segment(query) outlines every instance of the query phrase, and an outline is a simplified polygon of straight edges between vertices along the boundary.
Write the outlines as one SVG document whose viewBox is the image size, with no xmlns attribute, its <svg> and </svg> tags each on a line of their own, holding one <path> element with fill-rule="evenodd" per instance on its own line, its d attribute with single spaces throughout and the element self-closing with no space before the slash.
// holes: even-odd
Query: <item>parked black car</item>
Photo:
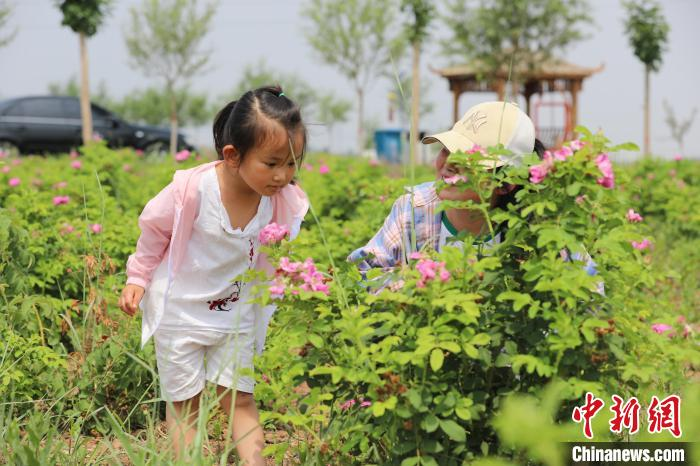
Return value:
<svg viewBox="0 0 700 466">
<path fill-rule="evenodd" d="M 0 101 L 0 151 L 24 153 L 49 152 L 64 152 L 82 145 L 82 131 L 79 99 L 75 97 L 57 96 L 31 96 Z M 148 152 L 163 152 L 168 150 L 170 137 L 169 128 L 151 126 L 128 123 L 100 106 L 92 104 L 93 131 L 105 140 L 111 148 L 128 146 Z M 183 135 L 178 134 L 178 150 L 184 149 L 193 150 L 192 146 L 186 142 Z"/>
</svg>

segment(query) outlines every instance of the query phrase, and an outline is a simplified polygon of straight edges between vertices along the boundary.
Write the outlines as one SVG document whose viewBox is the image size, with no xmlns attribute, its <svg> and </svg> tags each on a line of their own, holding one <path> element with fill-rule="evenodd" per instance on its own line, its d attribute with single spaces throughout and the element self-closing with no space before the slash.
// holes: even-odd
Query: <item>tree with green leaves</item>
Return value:
<svg viewBox="0 0 700 466">
<path fill-rule="evenodd" d="M 132 65 L 142 71 L 145 75 L 160 78 L 164 84 L 164 89 L 169 102 L 169 117 L 171 130 L 170 141 L 170 150 L 173 154 L 177 149 L 177 141 L 179 117 L 179 107 L 178 95 L 186 90 L 189 77 L 196 73 L 200 74 L 209 61 L 210 52 L 201 48 L 202 42 L 208 30 L 216 8 L 216 3 L 207 3 L 200 14 L 199 0 L 145 0 L 140 8 L 134 7 L 130 9 L 131 22 L 129 30 L 125 34 L 126 44 L 132 59 Z"/>
<path fill-rule="evenodd" d="M 645 156 L 650 156 L 650 78 L 651 72 L 657 72 L 660 68 L 662 61 L 662 55 L 665 50 L 668 34 L 670 28 L 663 15 L 659 4 L 652 0 L 636 0 L 623 3 L 628 16 L 625 22 L 625 30 L 629 38 L 630 44 L 635 55 L 644 64 L 644 135 L 643 152 Z"/>
<path fill-rule="evenodd" d="M 443 53 L 462 62 L 469 62 L 478 67 L 487 78 L 505 65 L 512 71 L 511 79 L 512 88 L 519 93 L 519 74 L 524 71 L 537 69 L 539 64 L 552 58 L 556 52 L 562 50 L 585 37 L 581 27 L 592 21 L 588 0 L 447 0 L 447 14 L 443 17 L 452 36 L 442 42 Z"/>
<path fill-rule="evenodd" d="M 680 153 L 684 155 L 684 140 L 687 133 L 693 124 L 698 111 L 697 107 L 693 107 L 688 118 L 684 119 L 677 118 L 675 113 L 668 101 L 663 100 L 663 105 L 666 115 L 665 121 L 669 128 L 672 137 L 679 146 Z"/>
<path fill-rule="evenodd" d="M 0 0 L 0 47 L 6 46 L 8 44 L 13 40 L 17 32 L 16 29 L 3 36 L 2 33 L 3 30 L 8 27 L 9 20 L 11 16 L 12 12 L 11 6 L 4 1 Z"/>
<path fill-rule="evenodd" d="M 306 37 L 310 44 L 324 62 L 335 67 L 346 78 L 352 83 L 357 99 L 357 151 L 362 152 L 364 138 L 364 98 L 369 86 L 384 73 L 392 59 L 398 58 L 402 45 L 399 35 L 394 29 L 395 18 L 393 13 L 397 5 L 395 0 L 309 0 L 303 9 L 303 15 L 307 18 L 310 27 L 306 28 Z"/>
<path fill-rule="evenodd" d="M 243 75 L 236 84 L 234 88 L 225 99 L 230 100 L 235 100 L 241 97 L 246 91 L 269 85 L 280 85 L 288 97 L 298 104 L 305 119 L 308 120 L 313 110 L 316 98 L 316 93 L 314 89 L 297 75 L 291 72 L 284 72 L 274 69 L 268 65 L 264 59 L 260 59 L 257 63 L 247 64 L 243 70 Z"/>
<path fill-rule="evenodd" d="M 336 124 L 347 120 L 347 115 L 351 107 L 351 103 L 344 99 L 337 97 L 331 92 L 318 90 L 309 85 L 300 77 L 292 72 L 285 72 L 274 69 L 267 64 L 263 58 L 256 63 L 246 65 L 243 70 L 243 75 L 234 88 L 223 100 L 236 100 L 246 91 L 268 85 L 280 85 L 288 97 L 298 104 L 302 111 L 302 115 L 307 122 L 318 122 L 325 125 L 329 131 L 329 138 L 332 138 L 332 127 Z"/>
<path fill-rule="evenodd" d="M 403 11 L 408 13 L 408 19 L 404 25 L 404 34 L 412 49 L 411 105 L 411 128 L 410 147 L 409 151 L 411 168 L 415 165 L 415 155 L 417 151 L 418 136 L 420 132 L 420 56 L 422 47 L 428 36 L 428 27 L 435 11 L 431 0 L 402 0 L 401 7 Z"/>
<path fill-rule="evenodd" d="M 87 144 L 92 138 L 92 116 L 90 104 L 88 54 L 87 50 L 86 39 L 96 34 L 109 10 L 111 0 L 66 0 L 57 2 L 63 17 L 61 24 L 68 27 L 78 34 L 79 38 L 81 73 L 80 88 L 80 102 L 82 126 L 82 134 L 83 144 Z"/>
</svg>

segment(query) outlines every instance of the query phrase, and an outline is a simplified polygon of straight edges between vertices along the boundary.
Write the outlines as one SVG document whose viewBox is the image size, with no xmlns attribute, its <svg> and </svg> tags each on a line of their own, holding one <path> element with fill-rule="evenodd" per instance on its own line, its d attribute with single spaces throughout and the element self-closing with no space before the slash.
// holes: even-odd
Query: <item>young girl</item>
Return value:
<svg viewBox="0 0 700 466">
<path fill-rule="evenodd" d="M 162 393 L 167 402 L 166 421 L 176 455 L 194 439 L 199 397 L 206 380 L 216 384 L 222 410 L 230 414 L 234 405 L 233 438 L 242 461 L 251 465 L 265 464 L 261 455 L 264 439 L 253 395 L 254 380 L 250 377 L 239 375 L 241 369 L 252 369 L 253 350 L 261 351 L 270 312 L 248 303 L 250 285 L 235 278 L 258 264 L 258 233 L 270 222 L 287 225 L 294 237 L 309 206 L 306 195 L 292 180 L 306 146 L 306 131 L 298 107 L 277 87 L 263 87 L 246 93 L 237 101 L 231 102 L 219 112 L 214 123 L 214 136 L 219 160 L 175 173 L 173 181 L 146 205 L 139 219 L 141 231 L 136 250 L 127 263 L 127 282 L 119 301 L 120 309 L 133 316 L 140 302 L 143 310 L 142 346 L 153 336 Z"/>
<path fill-rule="evenodd" d="M 484 216 L 477 210 L 450 208 L 441 211 L 437 209 L 442 200 L 479 202 L 478 194 L 470 190 L 463 190 L 455 186 L 448 186 L 438 192 L 434 182 L 430 181 L 408 189 L 409 193 L 398 198 L 382 227 L 368 243 L 350 254 L 348 260 L 357 262 L 361 270 L 377 267 L 388 268 L 407 263 L 411 252 L 411 234 L 415 231 L 416 249 L 420 250 L 427 245 L 438 252 L 457 233 L 467 231 L 484 242 L 500 241 L 500 234 L 491 239 L 487 234 L 488 230 Z M 450 153 L 494 146 L 500 143 L 512 152 L 512 156 L 499 156 L 499 160 L 482 160 L 485 169 L 509 165 L 520 166 L 524 155 L 535 151 L 541 158 L 545 147 L 536 139 L 534 126 L 530 118 L 514 104 L 502 102 L 487 102 L 471 107 L 452 129 L 423 139 L 424 144 L 439 142 L 443 146 L 436 160 L 437 177 L 444 181 L 463 176 L 457 167 L 446 162 Z M 490 194 L 491 207 L 503 207 L 513 200 L 518 185 L 503 185 Z"/>
</svg>

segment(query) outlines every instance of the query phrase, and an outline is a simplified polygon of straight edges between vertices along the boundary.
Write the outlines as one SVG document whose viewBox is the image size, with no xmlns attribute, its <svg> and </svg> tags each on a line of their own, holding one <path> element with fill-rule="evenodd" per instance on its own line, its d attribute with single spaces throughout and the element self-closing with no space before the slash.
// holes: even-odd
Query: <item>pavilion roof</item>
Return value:
<svg viewBox="0 0 700 466">
<path fill-rule="evenodd" d="M 587 67 L 581 66 L 567 62 L 561 59 L 551 59 L 542 63 L 535 69 L 529 69 L 524 66 L 518 70 L 518 74 L 528 80 L 551 80 L 568 79 L 577 80 L 586 78 L 600 71 L 604 68 L 603 64 L 597 67 Z M 480 76 L 483 72 L 483 68 L 477 62 L 475 63 L 453 66 L 432 70 L 448 80 L 480 80 Z M 507 79 L 509 73 L 508 66 L 506 65 L 497 70 L 495 78 L 500 78 Z"/>
</svg>

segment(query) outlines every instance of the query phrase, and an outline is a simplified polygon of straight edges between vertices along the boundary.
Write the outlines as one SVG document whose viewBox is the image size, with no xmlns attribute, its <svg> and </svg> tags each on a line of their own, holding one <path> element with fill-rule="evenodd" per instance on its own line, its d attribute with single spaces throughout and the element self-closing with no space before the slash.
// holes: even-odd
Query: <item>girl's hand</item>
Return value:
<svg viewBox="0 0 700 466">
<path fill-rule="evenodd" d="M 144 288 L 137 285 L 129 284 L 124 287 L 119 300 L 119 306 L 121 310 L 130 316 L 134 316 L 138 308 L 140 302 L 145 292 Z"/>
</svg>

